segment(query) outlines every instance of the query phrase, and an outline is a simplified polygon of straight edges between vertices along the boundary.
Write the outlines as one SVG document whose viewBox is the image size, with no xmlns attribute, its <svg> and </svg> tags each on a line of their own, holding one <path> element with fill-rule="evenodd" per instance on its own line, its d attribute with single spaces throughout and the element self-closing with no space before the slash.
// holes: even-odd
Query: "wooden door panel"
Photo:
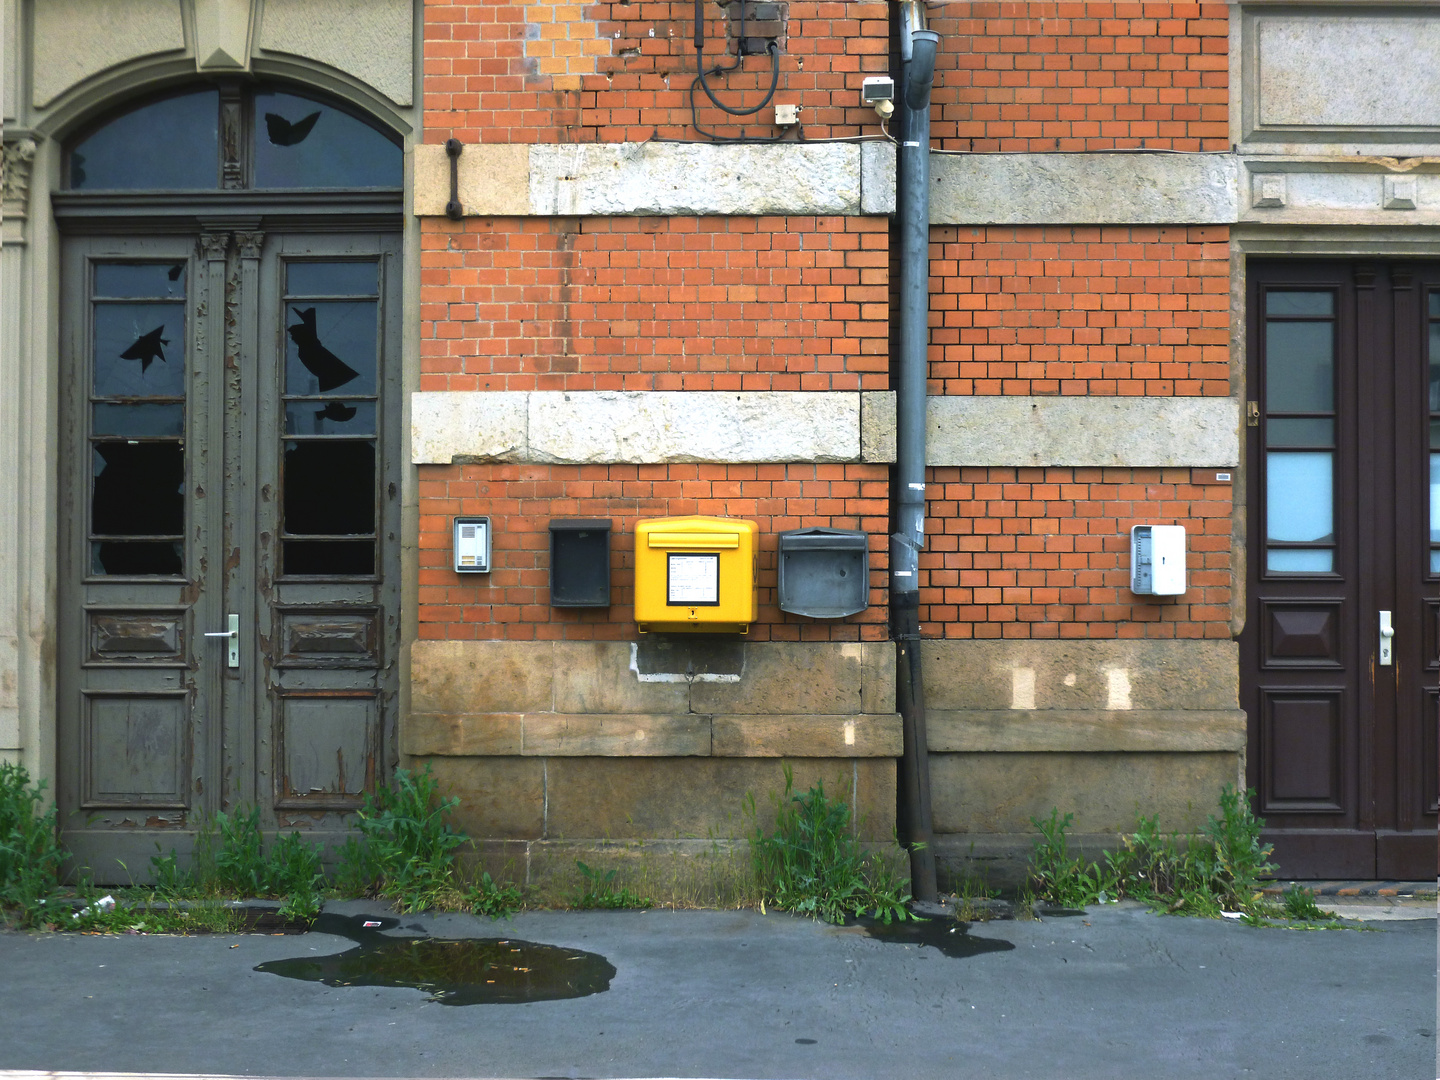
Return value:
<svg viewBox="0 0 1440 1080">
<path fill-rule="evenodd" d="M 1276 814 L 1313 813 L 1340 814 L 1348 810 L 1343 767 L 1345 698 L 1343 687 L 1330 689 L 1266 690 L 1261 693 L 1261 720 L 1265 767 L 1261 812 L 1268 818 Z"/>
<path fill-rule="evenodd" d="M 374 792 L 381 744 L 381 723 L 378 694 L 372 691 L 298 692 L 284 694 L 280 699 L 278 734 L 280 763 L 277 806 L 291 810 L 354 809 L 360 806 L 366 793 Z"/>
<path fill-rule="evenodd" d="M 190 694 L 182 689 L 163 694 L 87 692 L 84 696 L 80 754 L 84 763 L 81 802 L 82 809 L 117 808 L 148 810 L 183 810 L 188 806 L 187 785 L 191 755 Z"/>
<path fill-rule="evenodd" d="M 1341 652 L 1342 602 L 1332 600 L 1277 600 L 1261 599 L 1260 606 L 1262 645 L 1262 666 L 1268 669 L 1293 668 L 1336 670 L 1343 667 Z"/>
</svg>

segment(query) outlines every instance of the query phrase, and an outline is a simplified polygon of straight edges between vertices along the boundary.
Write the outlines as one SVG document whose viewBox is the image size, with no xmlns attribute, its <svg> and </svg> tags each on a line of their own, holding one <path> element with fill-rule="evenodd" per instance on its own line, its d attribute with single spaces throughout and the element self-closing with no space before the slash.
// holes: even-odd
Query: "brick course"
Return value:
<svg viewBox="0 0 1440 1080">
<path fill-rule="evenodd" d="M 637 518 L 694 515 L 745 517 L 759 524 L 759 621 L 750 631 L 749 640 L 883 641 L 888 635 L 884 605 L 888 564 L 888 468 L 882 465 L 833 464 L 721 465 L 537 465 L 479 464 L 419 467 L 420 501 L 419 637 L 432 640 L 633 639 L 634 527 Z M 778 532 L 813 526 L 864 529 L 870 536 L 871 608 L 845 620 L 813 620 L 780 612 L 775 595 Z M 550 608 L 548 601 L 549 519 L 560 517 L 591 517 L 612 519 L 612 606 L 607 609 Z M 493 525 L 492 573 L 485 575 L 457 575 L 451 567 L 451 515 L 489 514 Z"/>
<path fill-rule="evenodd" d="M 697 139 L 687 95 L 696 72 L 692 3 L 615 0 L 588 4 L 427 3 L 425 10 L 425 138 L 428 143 L 446 140 L 524 143 L 643 141 L 650 138 Z M 884 73 L 888 66 L 888 5 L 882 2 L 791 0 L 775 102 L 801 106 L 801 137 L 818 138 L 880 134 L 874 111 L 859 104 L 860 73 Z M 768 56 L 748 56 L 736 72 L 711 78 L 712 89 L 729 105 L 747 108 L 759 103 L 770 86 L 771 64 Z M 720 112 L 697 90 L 700 124 L 720 135 L 767 138 L 778 135 L 769 106 L 741 122 Z M 707 1 L 705 66 L 729 65 L 726 19 L 717 5 Z"/>
<path fill-rule="evenodd" d="M 977 2 L 934 8 L 930 25 L 943 35 L 932 107 L 936 148 L 982 152 L 1042 152 L 1140 148 L 1204 151 L 1228 150 L 1228 9 L 1225 3 Z"/>
<path fill-rule="evenodd" d="M 930 393 L 940 395 L 1078 395 L 1225 396 L 1230 393 L 1228 228 L 1221 226 L 1129 227 L 936 227 L 931 230 Z"/>
<path fill-rule="evenodd" d="M 1214 482 L 1214 473 L 1182 469 L 1076 468 L 944 468 L 928 470 L 927 548 L 921 555 L 920 617 L 924 636 L 956 638 L 1230 638 L 1232 529 L 1231 485 Z M 1187 532 L 1188 592 L 1179 598 L 1142 598 L 1129 593 L 1129 529 L 1133 524 L 1184 524 Z"/>
<path fill-rule="evenodd" d="M 426 390 L 874 390 L 888 387 L 888 224 L 883 218 L 798 217 L 648 218 L 424 220 L 422 224 L 421 387 Z"/>
</svg>

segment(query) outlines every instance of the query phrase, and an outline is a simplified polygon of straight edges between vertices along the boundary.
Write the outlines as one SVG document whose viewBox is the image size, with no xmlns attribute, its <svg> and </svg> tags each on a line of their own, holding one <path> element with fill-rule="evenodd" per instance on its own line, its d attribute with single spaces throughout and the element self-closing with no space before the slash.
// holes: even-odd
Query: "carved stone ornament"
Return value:
<svg viewBox="0 0 1440 1080">
<path fill-rule="evenodd" d="M 234 235 L 240 259 L 259 259 L 265 233 L 254 231 L 238 231 Z"/>
<path fill-rule="evenodd" d="M 31 170 L 37 147 L 33 140 L 27 138 L 3 144 L 3 154 L 0 159 L 0 177 L 3 184 L 3 214 L 23 217 L 26 213 Z"/>
<path fill-rule="evenodd" d="M 203 233 L 199 236 L 197 246 L 202 259 L 209 261 L 221 261 L 225 259 L 229 241 L 229 234 L 223 233 Z"/>
</svg>

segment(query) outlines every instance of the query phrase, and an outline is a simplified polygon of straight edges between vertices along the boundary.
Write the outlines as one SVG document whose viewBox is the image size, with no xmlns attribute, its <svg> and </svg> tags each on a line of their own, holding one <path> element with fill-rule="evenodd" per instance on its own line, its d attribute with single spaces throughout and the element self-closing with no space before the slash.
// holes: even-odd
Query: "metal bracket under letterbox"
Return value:
<svg viewBox="0 0 1440 1080">
<path fill-rule="evenodd" d="M 816 527 L 779 533 L 778 600 L 782 611 L 814 618 L 840 618 L 864 611 L 869 605 L 869 568 L 868 535 L 862 531 Z"/>
<path fill-rule="evenodd" d="M 608 519 L 554 519 L 549 522 L 550 542 L 550 603 L 552 607 L 607 607 L 611 604 L 610 549 L 612 521 Z"/>
</svg>

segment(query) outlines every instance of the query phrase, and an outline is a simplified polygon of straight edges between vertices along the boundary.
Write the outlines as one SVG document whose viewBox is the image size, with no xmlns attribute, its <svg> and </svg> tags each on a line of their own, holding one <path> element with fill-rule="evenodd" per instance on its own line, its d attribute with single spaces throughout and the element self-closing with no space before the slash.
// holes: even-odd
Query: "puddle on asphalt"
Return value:
<svg viewBox="0 0 1440 1080">
<path fill-rule="evenodd" d="M 859 919 L 856 924 L 863 927 L 868 936 L 878 941 L 933 947 L 949 958 L 966 958 L 990 952 L 1007 951 L 1016 948 L 1011 942 L 999 939 L 975 937 L 969 933 L 969 924 L 949 919 L 932 919 L 923 922 L 911 920 L 886 924 L 870 919 Z"/>
<path fill-rule="evenodd" d="M 617 970 L 600 954 L 511 938 L 443 939 L 428 937 L 392 938 L 381 933 L 399 925 L 397 919 L 323 914 L 315 921 L 313 932 L 349 937 L 358 947 L 333 955 L 297 957 L 263 963 L 254 970 L 332 986 L 412 987 L 430 994 L 433 1001 L 448 1005 L 503 1004 L 566 999 L 606 992 Z"/>
</svg>

